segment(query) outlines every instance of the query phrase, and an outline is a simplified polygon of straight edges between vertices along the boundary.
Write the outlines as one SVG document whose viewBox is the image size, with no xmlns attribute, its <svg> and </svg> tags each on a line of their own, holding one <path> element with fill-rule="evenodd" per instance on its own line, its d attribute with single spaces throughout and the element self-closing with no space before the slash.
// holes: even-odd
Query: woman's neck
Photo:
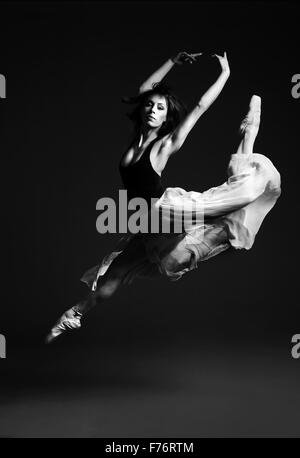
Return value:
<svg viewBox="0 0 300 458">
<path fill-rule="evenodd" d="M 141 129 L 138 135 L 139 141 L 139 147 L 140 147 L 145 143 L 149 143 L 158 137 L 159 128 L 155 129 L 151 129 Z"/>
</svg>

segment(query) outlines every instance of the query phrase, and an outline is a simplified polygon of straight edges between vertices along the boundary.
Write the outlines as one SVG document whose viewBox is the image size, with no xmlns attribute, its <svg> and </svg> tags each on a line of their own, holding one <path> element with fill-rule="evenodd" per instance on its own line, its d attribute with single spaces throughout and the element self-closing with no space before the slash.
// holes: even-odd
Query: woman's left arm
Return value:
<svg viewBox="0 0 300 458">
<path fill-rule="evenodd" d="M 215 55 L 218 59 L 220 63 L 222 71 L 215 83 L 207 90 L 196 105 L 180 123 L 176 128 L 169 136 L 167 141 L 169 148 L 170 154 L 177 151 L 182 145 L 190 131 L 201 116 L 211 105 L 216 99 L 221 92 L 226 82 L 230 75 L 230 70 L 227 58 L 226 51 L 223 56 Z"/>
</svg>

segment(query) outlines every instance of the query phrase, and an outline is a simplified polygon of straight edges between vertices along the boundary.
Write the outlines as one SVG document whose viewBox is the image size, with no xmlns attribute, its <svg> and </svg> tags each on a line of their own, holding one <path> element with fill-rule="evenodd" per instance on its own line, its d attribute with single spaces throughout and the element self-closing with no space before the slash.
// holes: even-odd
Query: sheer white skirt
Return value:
<svg viewBox="0 0 300 458">
<path fill-rule="evenodd" d="M 99 280 L 107 271 L 116 257 L 127 250 L 136 255 L 136 262 L 130 266 L 123 279 L 123 283 L 130 283 L 136 278 L 141 276 L 154 277 L 161 274 L 172 280 L 178 280 L 185 273 L 196 268 L 199 262 L 207 260 L 226 250 L 231 247 L 235 249 L 250 249 L 253 245 L 257 233 L 265 217 L 275 204 L 281 192 L 281 181 L 279 173 L 271 161 L 261 153 L 247 154 L 233 154 L 228 165 L 228 180 L 219 186 L 211 188 L 203 192 L 187 191 L 179 187 L 167 188 L 155 205 L 155 210 L 162 209 L 164 215 L 172 215 L 174 221 L 174 209 L 178 211 L 178 215 L 182 214 L 182 208 L 185 208 L 185 225 L 183 233 L 174 233 L 162 234 L 150 233 L 126 234 L 121 238 L 114 251 L 105 256 L 101 262 L 84 273 L 81 280 L 87 284 L 91 290 L 96 290 Z"/>
</svg>

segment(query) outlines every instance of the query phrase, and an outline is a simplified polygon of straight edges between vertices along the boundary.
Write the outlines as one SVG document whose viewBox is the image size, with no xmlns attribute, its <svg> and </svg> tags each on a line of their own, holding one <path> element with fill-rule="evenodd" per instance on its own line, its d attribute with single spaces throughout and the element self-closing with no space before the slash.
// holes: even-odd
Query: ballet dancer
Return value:
<svg viewBox="0 0 300 458">
<path fill-rule="evenodd" d="M 64 313 L 55 324 L 46 338 L 46 342 L 50 343 L 67 330 L 80 329 L 82 317 L 93 307 L 110 298 L 122 284 L 130 284 L 138 277 L 154 278 L 160 275 L 172 281 L 178 280 L 186 273 L 197 268 L 200 262 L 205 261 L 223 252 L 244 249 L 248 250 L 252 247 L 257 233 L 265 217 L 275 204 L 281 192 L 279 173 L 271 161 L 266 156 L 253 152 L 254 142 L 259 130 L 261 111 L 261 98 L 255 94 L 251 98 L 248 111 L 240 126 L 241 140 L 236 152 L 231 155 L 227 171 L 228 177 L 224 183 L 203 192 L 187 191 L 180 187 L 164 188 L 161 181 L 161 176 L 170 157 L 179 151 L 191 130 L 219 95 L 230 75 L 230 70 L 226 52 L 222 55 L 213 55 L 218 59 L 221 69 L 219 76 L 190 111 L 186 110 L 185 106 L 162 80 L 174 65 L 181 65 L 185 63 L 194 63 L 202 53 L 180 52 L 167 61 L 140 86 L 137 96 L 122 100 L 136 106 L 129 115 L 134 125 L 133 140 L 121 157 L 119 168 L 123 182 L 129 198 L 142 197 L 151 205 L 163 209 L 181 209 L 184 202 L 191 201 L 202 203 L 201 210 L 197 224 L 186 227 L 179 233 L 128 233 L 121 237 L 114 251 L 106 255 L 101 262 L 84 273 L 81 280 L 87 284 L 89 291 L 84 298 Z"/>
</svg>

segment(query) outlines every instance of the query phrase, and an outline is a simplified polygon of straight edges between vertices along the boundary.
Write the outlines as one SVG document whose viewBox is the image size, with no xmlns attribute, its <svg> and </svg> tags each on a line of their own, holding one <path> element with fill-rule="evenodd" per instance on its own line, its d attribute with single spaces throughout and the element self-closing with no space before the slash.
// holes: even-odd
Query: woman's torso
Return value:
<svg viewBox="0 0 300 458">
<path fill-rule="evenodd" d="M 128 193 L 128 199 L 136 197 L 142 197 L 149 203 L 151 203 L 151 198 L 158 198 L 163 194 L 164 190 L 161 180 L 161 174 L 167 162 L 167 156 L 163 144 L 163 138 L 156 138 L 140 147 L 138 146 L 136 137 L 121 158 L 119 165 L 119 169 L 124 186 Z"/>
<path fill-rule="evenodd" d="M 160 177 L 168 159 L 166 144 L 166 137 L 153 139 L 151 142 L 147 141 L 144 145 L 140 146 L 138 144 L 138 139 L 136 136 L 130 144 L 129 148 L 125 151 L 121 158 L 120 163 L 123 167 L 131 166 L 132 165 L 140 160 L 150 145 L 149 158 L 153 169 Z"/>
</svg>

